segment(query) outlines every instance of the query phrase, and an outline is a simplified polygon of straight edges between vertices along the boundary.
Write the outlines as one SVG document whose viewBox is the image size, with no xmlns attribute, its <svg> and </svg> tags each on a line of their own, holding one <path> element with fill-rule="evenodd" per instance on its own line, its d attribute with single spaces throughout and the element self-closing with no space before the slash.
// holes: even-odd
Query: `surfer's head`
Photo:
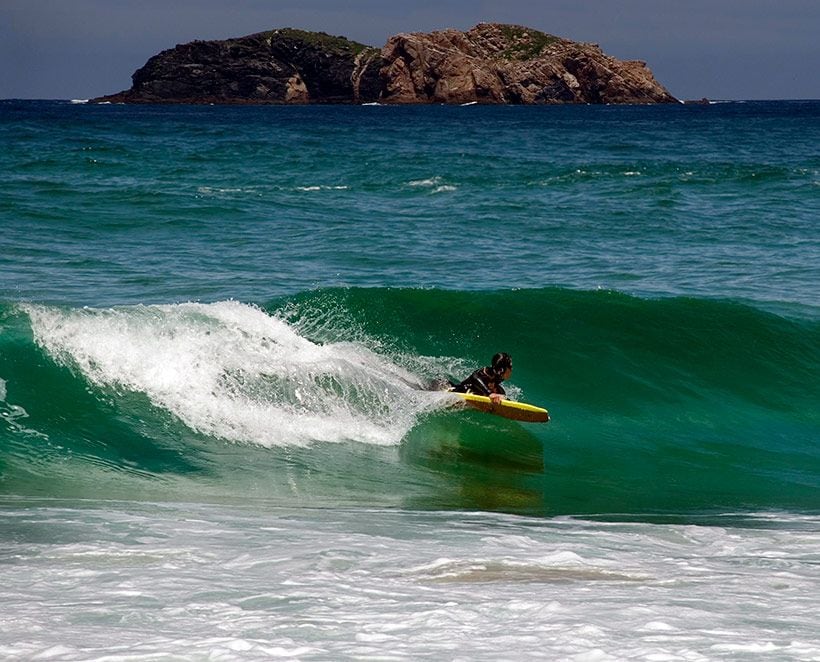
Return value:
<svg viewBox="0 0 820 662">
<path fill-rule="evenodd" d="M 492 356 L 491 367 L 495 375 L 501 380 L 509 379 L 512 371 L 512 360 L 509 354 L 500 352 Z"/>
</svg>

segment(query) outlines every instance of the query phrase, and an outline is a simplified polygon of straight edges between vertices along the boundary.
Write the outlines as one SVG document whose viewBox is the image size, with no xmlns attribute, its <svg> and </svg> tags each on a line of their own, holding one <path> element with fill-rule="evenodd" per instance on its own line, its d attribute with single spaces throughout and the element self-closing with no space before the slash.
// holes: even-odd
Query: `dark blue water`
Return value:
<svg viewBox="0 0 820 662">
<path fill-rule="evenodd" d="M 24 299 L 88 305 L 238 298 L 249 302 L 325 286 L 404 286 L 470 290 L 554 286 L 585 289 L 607 288 L 647 296 L 685 295 L 817 306 L 820 277 L 820 182 L 820 102 L 782 102 L 660 107 L 126 107 L 7 101 L 0 104 L 0 165 L 5 176 L 0 181 L 0 294 L 6 302 Z"/>
</svg>

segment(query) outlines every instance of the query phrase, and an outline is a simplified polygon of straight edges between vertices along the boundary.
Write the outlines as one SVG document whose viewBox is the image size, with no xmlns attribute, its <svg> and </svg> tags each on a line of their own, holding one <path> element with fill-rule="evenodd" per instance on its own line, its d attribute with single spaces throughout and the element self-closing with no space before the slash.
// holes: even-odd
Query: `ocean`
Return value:
<svg viewBox="0 0 820 662">
<path fill-rule="evenodd" d="M 12 660 L 343 660 L 820 660 L 820 109 L 820 102 L 750 102 L 640 107 L 134 106 L 7 100 L 0 105 L 0 656 Z M 500 350 L 514 357 L 509 396 L 549 408 L 550 424 L 524 424 L 456 407 L 448 395 L 426 390 L 434 378 L 463 378 Z"/>
</svg>

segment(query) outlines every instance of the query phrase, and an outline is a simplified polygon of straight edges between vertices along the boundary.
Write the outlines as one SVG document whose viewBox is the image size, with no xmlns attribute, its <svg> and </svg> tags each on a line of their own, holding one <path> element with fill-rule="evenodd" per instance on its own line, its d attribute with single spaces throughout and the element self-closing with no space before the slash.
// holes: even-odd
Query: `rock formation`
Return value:
<svg viewBox="0 0 820 662">
<path fill-rule="evenodd" d="M 378 100 L 381 87 L 379 72 L 381 62 L 378 50 L 346 39 L 325 34 L 289 29 L 283 29 L 221 41 L 196 41 L 164 51 L 152 57 L 132 75 L 133 84 L 130 90 L 93 100 L 132 103 L 355 103 Z"/>
<path fill-rule="evenodd" d="M 398 104 L 438 103 L 453 104 L 473 103 L 516 104 L 597 103 L 633 104 L 668 103 L 677 101 L 654 77 L 643 61 L 621 61 L 606 55 L 597 45 L 574 42 L 524 27 L 498 24 L 481 24 L 466 32 L 455 30 L 401 34 L 391 37 L 381 50 L 340 37 L 286 28 L 223 41 L 196 41 L 167 50 L 149 59 L 145 66 L 135 72 L 131 90 L 94 101 L 137 103 L 357 103 L 376 102 Z"/>
</svg>

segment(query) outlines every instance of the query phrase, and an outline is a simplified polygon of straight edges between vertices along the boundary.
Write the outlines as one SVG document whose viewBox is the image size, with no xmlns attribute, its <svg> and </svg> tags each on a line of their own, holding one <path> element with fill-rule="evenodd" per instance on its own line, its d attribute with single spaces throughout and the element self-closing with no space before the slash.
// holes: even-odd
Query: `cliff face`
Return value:
<svg viewBox="0 0 820 662">
<path fill-rule="evenodd" d="M 497 103 L 667 103 L 676 101 L 663 86 L 658 83 L 644 62 L 618 60 L 604 54 L 597 45 L 577 43 L 523 27 L 497 24 L 482 24 L 465 33 L 452 29 L 427 34 L 417 33 L 396 35 L 388 41 L 381 53 L 386 65 L 382 68 L 383 101 L 393 103 L 463 103 L 474 102 Z"/>
<path fill-rule="evenodd" d="M 496 103 L 667 103 L 677 101 L 654 77 L 643 61 L 621 61 L 604 54 L 597 45 L 578 43 L 519 26 L 483 23 L 467 32 L 447 30 L 430 33 L 400 34 L 390 38 L 382 50 L 326 34 L 284 29 L 223 41 L 195 41 L 157 54 L 133 75 L 132 89 L 97 101 L 144 103 L 343 103 Z"/>
<path fill-rule="evenodd" d="M 379 50 L 339 37 L 291 29 L 283 29 L 222 41 L 196 41 L 161 52 L 134 73 L 130 90 L 95 100 L 132 103 L 358 103 L 378 100 L 381 87 L 379 71 L 381 64 Z"/>
</svg>

